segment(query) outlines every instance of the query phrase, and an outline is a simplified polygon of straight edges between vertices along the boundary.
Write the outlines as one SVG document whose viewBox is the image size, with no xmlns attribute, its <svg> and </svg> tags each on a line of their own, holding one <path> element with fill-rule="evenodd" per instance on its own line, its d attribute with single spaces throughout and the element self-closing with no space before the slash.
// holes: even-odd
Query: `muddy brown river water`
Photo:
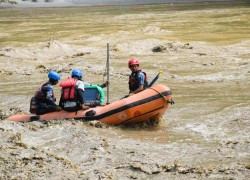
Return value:
<svg viewBox="0 0 250 180">
<path fill-rule="evenodd" d="M 150 80 L 160 71 L 164 73 L 156 83 L 168 85 L 171 89 L 176 103 L 169 107 L 159 124 L 150 125 L 146 124 L 130 127 L 114 127 L 105 125 L 98 122 L 62 121 L 22 123 L 14 123 L 2 120 L 0 124 L 0 179 L 170 179 L 248 179 L 250 175 L 250 149 L 249 144 L 250 94 L 250 5 L 248 1 L 233 2 L 187 3 L 148 5 L 50 8 L 0 9 L 0 111 L 1 119 L 16 113 L 29 113 L 29 100 L 37 87 L 47 79 L 47 72 L 51 69 L 57 70 L 63 78 L 68 77 L 72 69 L 79 68 L 84 71 L 84 80 L 94 84 L 102 83 L 105 79 L 106 53 L 106 43 L 110 44 L 110 84 L 111 103 L 128 93 L 127 86 L 129 71 L 127 64 L 130 57 L 138 57 L 141 61 L 141 68 L 148 73 Z M 59 98 L 60 88 L 55 86 L 57 98 Z"/>
</svg>

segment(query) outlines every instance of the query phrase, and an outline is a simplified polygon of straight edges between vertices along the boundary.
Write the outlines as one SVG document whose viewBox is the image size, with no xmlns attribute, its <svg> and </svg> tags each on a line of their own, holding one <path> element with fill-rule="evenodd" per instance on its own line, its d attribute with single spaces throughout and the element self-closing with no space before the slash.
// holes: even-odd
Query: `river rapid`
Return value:
<svg viewBox="0 0 250 180">
<path fill-rule="evenodd" d="M 192 178 L 207 179 L 248 179 L 250 175 L 250 148 L 249 143 L 250 95 L 250 4 L 246 0 L 235 2 L 211 2 L 117 6 L 70 7 L 52 8 L 14 8 L 0 9 L 0 118 L 0 179 L 168 179 L 188 179 Z M 84 80 L 93 84 L 99 84 L 106 80 L 105 71 L 107 55 L 106 43 L 110 44 L 110 102 L 115 101 L 128 93 L 128 77 L 130 73 L 126 63 L 132 56 L 141 59 L 141 68 L 147 72 L 150 81 L 160 71 L 164 72 L 157 82 L 171 87 L 175 104 L 169 107 L 158 124 L 144 124 L 131 127 L 121 126 L 115 127 L 95 122 L 85 122 L 72 120 L 44 122 L 15 123 L 4 120 L 8 115 L 19 113 L 29 113 L 29 101 L 37 87 L 47 80 L 47 74 L 50 69 L 58 71 L 64 79 L 68 77 L 72 69 L 78 68 L 84 71 Z M 57 85 L 54 92 L 59 100 L 60 89 Z"/>
</svg>

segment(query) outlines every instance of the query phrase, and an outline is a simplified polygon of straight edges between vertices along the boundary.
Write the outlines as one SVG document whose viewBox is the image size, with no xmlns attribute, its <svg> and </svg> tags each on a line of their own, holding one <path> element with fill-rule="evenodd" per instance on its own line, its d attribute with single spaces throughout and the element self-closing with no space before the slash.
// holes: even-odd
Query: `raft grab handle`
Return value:
<svg viewBox="0 0 250 180">
<path fill-rule="evenodd" d="M 151 89 L 155 91 L 161 95 L 166 102 L 172 105 L 172 104 L 176 104 L 175 103 L 172 98 L 169 100 L 160 92 L 157 90 L 151 87 L 148 88 Z"/>
</svg>

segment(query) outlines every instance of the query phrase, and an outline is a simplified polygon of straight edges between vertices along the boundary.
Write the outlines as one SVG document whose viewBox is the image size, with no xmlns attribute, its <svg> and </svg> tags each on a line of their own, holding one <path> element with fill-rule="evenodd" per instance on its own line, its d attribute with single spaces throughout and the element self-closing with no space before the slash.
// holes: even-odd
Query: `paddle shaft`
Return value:
<svg viewBox="0 0 250 180">
<path fill-rule="evenodd" d="M 107 66 L 106 64 L 107 68 L 107 79 L 108 83 L 107 88 L 107 104 L 109 104 L 109 43 L 107 43 Z"/>
</svg>

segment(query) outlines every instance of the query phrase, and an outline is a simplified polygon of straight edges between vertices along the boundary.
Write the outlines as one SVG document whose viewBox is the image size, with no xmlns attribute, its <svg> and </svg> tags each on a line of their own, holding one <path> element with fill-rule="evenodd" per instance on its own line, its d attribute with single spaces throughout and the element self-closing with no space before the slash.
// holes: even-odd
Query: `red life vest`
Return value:
<svg viewBox="0 0 250 180">
<path fill-rule="evenodd" d="M 75 100 L 76 98 L 76 85 L 77 79 L 73 78 L 68 78 L 64 80 L 60 83 L 60 85 L 62 88 L 62 93 L 61 97 L 63 101 L 71 100 Z"/>
<path fill-rule="evenodd" d="M 130 92 L 133 91 L 134 91 L 139 88 L 139 84 L 140 86 L 139 82 L 138 75 L 141 71 L 145 76 L 144 85 L 144 89 L 147 87 L 148 83 L 148 78 L 146 73 L 141 70 L 138 71 L 134 73 L 131 73 L 130 77 L 129 75 L 129 88 Z"/>
</svg>

